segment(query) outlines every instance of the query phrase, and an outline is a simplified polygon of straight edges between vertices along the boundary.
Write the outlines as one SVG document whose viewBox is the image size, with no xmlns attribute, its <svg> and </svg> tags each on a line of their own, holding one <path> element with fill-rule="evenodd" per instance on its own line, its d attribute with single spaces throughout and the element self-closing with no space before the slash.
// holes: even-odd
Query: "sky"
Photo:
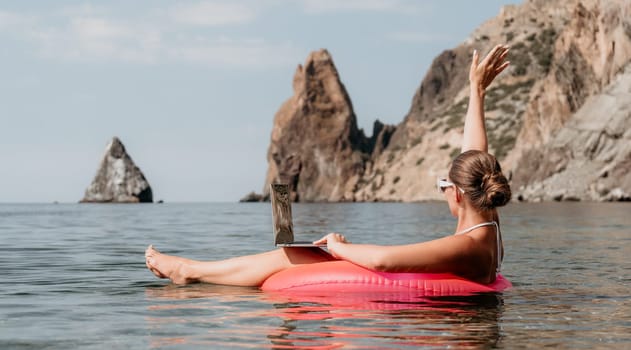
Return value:
<svg viewBox="0 0 631 350">
<path fill-rule="evenodd" d="M 497 15 L 503 5 L 520 1 L 487 0 L 483 1 L 332 0 L 130 1 L 40 1 L 0 1 L 0 202 L 78 202 L 95 175 L 107 143 L 117 135 L 152 187 L 155 200 L 170 202 L 235 202 L 251 191 L 261 192 L 267 169 L 266 155 L 275 113 L 292 94 L 292 79 L 297 65 L 303 63 L 310 51 L 327 48 L 353 103 L 359 126 L 370 135 L 375 118 L 390 124 L 400 124 L 409 109 L 414 94 L 434 57 L 464 41 L 481 23 Z"/>
</svg>

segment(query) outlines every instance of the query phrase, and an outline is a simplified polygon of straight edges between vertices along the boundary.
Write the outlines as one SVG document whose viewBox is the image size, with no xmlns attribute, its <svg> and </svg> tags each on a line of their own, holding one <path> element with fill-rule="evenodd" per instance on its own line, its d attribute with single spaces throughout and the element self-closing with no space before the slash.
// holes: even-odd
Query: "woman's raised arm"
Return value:
<svg viewBox="0 0 631 350">
<path fill-rule="evenodd" d="M 469 75 L 470 87 L 470 98 L 464 125 L 464 134 L 463 139 L 462 152 L 469 150 L 478 150 L 488 152 L 488 144 L 485 125 L 484 114 L 484 103 L 485 91 L 497 75 L 501 72 L 509 65 L 509 61 L 504 61 L 508 52 L 508 47 L 503 45 L 496 45 L 480 63 L 479 61 L 479 52 L 474 51 Z"/>
</svg>

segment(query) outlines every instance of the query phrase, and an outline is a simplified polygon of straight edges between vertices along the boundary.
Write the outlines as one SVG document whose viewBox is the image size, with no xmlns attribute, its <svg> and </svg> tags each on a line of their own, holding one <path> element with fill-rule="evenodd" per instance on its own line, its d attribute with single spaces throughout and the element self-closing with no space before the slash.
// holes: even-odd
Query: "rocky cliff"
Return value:
<svg viewBox="0 0 631 350">
<path fill-rule="evenodd" d="M 294 96 L 283 105 L 276 116 L 268 158 L 270 164 L 266 183 L 283 179 L 293 183 L 299 200 L 411 201 L 440 198 L 434 189 L 434 177 L 447 174 L 450 162 L 459 152 L 468 97 L 467 77 L 471 54 L 474 48 L 484 54 L 496 43 L 506 43 L 511 46 L 510 67 L 496 79 L 487 92 L 485 104 L 490 151 L 496 155 L 511 179 L 515 197 L 524 200 L 627 200 L 631 192 L 631 153 L 628 144 L 631 109 L 628 101 L 631 54 L 631 0 L 581 0 L 558 1 L 529 0 L 522 4 L 503 7 L 498 16 L 484 23 L 461 44 L 438 55 L 415 93 L 409 112 L 397 127 L 385 127 L 381 137 L 377 127 L 373 139 L 368 139 L 357 128 L 352 106 L 328 54 L 324 51 L 312 54 L 304 67 L 299 67 L 294 80 Z"/>
<path fill-rule="evenodd" d="M 553 200 L 631 201 L 631 65 L 627 65 L 623 72 L 615 77 L 611 84 L 604 89 L 602 93 L 590 96 L 563 126 L 542 145 L 526 151 L 519 163 L 520 171 L 516 172 L 514 183 L 519 190 L 520 199 L 532 201 Z"/>
<path fill-rule="evenodd" d="M 597 201 L 626 200 L 631 199 L 631 150 L 629 146 L 629 127 L 631 123 L 631 109 L 629 103 L 630 81 L 628 76 L 631 62 L 631 1 L 594 1 L 573 2 L 566 21 L 554 43 L 549 73 L 533 87 L 516 146 L 512 153 L 513 185 L 520 199 L 533 201 L 546 200 L 593 200 Z M 608 178 L 614 172 L 619 178 Z"/>
<path fill-rule="evenodd" d="M 134 163 L 131 158 L 127 153 L 123 144 L 116 136 L 107 146 L 96 175 L 90 186 L 86 190 L 85 195 L 81 202 L 112 203 L 126 203 L 151 202 L 153 201 L 151 188 L 140 169 Z"/>
<path fill-rule="evenodd" d="M 345 201 L 354 199 L 354 194 L 361 179 L 372 158 L 378 156 L 385 147 L 394 128 L 375 121 L 373 137 L 367 138 L 362 130 L 358 129 L 356 118 L 350 99 L 341 81 L 331 56 L 325 49 L 310 54 L 305 63 L 298 66 L 293 81 L 294 95 L 284 103 L 276 114 L 267 156 L 269 165 L 264 190 L 264 198 L 269 195 L 269 184 L 275 182 L 289 182 L 293 201 Z"/>
</svg>

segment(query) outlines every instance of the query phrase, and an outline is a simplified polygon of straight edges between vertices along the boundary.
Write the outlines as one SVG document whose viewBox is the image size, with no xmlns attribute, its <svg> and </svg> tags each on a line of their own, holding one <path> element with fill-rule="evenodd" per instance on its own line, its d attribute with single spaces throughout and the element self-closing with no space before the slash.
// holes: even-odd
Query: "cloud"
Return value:
<svg viewBox="0 0 631 350">
<path fill-rule="evenodd" d="M 0 29 L 2 30 L 3 34 L 19 32 L 25 30 L 30 26 L 38 20 L 35 16 L 27 15 L 5 11 L 0 11 Z"/>
<path fill-rule="evenodd" d="M 21 41 L 31 43 L 42 58 L 65 62 L 92 63 L 115 62 L 141 64 L 154 64 L 189 63 L 214 67 L 233 67 L 259 69 L 277 66 L 294 65 L 305 52 L 290 43 L 271 42 L 258 38 L 230 35 L 228 30 L 214 28 L 210 30 L 203 28 L 191 30 L 190 26 L 217 26 L 244 23 L 254 18 L 254 11 L 241 5 L 212 2 L 203 2 L 188 6 L 181 5 L 173 8 L 152 9 L 136 16 L 132 13 L 113 17 L 107 9 L 88 6 L 79 6 L 75 8 L 64 8 L 35 16 L 26 16 L 18 13 L 0 12 L 0 26 L 4 35 L 10 35 Z"/>
<path fill-rule="evenodd" d="M 269 43 L 260 39 L 232 39 L 224 37 L 182 36 L 167 36 L 154 28 L 113 23 L 102 19 L 84 19 L 73 21 L 67 30 L 52 32 L 41 40 L 44 56 L 65 61 L 80 62 L 118 62 L 160 64 L 167 63 L 190 63 L 213 67 L 263 68 L 273 66 L 295 64 L 295 57 L 301 57 L 302 52 L 288 43 Z"/>
<path fill-rule="evenodd" d="M 301 52 L 289 44 L 278 44 L 268 43 L 262 40 L 214 38 L 194 38 L 186 37 L 162 39 L 161 34 L 136 28 L 114 27 L 97 22 L 91 22 L 80 25 L 81 31 L 61 34 L 57 36 L 52 40 L 47 40 L 47 45 L 44 52 L 46 56 L 67 61 L 80 62 L 116 62 L 157 64 L 170 63 L 189 63 L 212 67 L 266 68 L 272 66 L 296 64 L 292 58 L 299 57 Z"/>
<path fill-rule="evenodd" d="M 303 5 L 305 12 L 315 14 L 335 12 L 365 11 L 380 12 L 415 13 L 418 11 L 418 8 L 404 1 L 398 0 L 303 0 Z"/>
<path fill-rule="evenodd" d="M 192 45 L 182 45 L 169 48 L 167 52 L 169 58 L 174 61 L 183 61 L 205 65 L 218 66 L 261 68 L 273 66 L 292 65 L 297 63 L 296 58 L 304 55 L 301 50 L 289 44 L 271 44 L 261 40 L 221 40 L 199 43 Z"/>
<path fill-rule="evenodd" d="M 176 22 L 190 25 L 203 26 L 220 26 L 246 23 L 252 21 L 255 17 L 255 13 L 253 9 L 242 4 L 234 3 L 211 2 L 207 1 L 194 4 L 181 5 L 176 7 L 171 10 L 171 16 Z"/>
<path fill-rule="evenodd" d="M 81 40 L 88 41 L 110 40 L 115 39 L 128 37 L 133 35 L 133 30 L 131 30 L 125 26 L 100 18 L 77 18 L 70 21 L 70 31 L 78 36 Z"/>
<path fill-rule="evenodd" d="M 109 14 L 109 12 L 107 8 L 103 6 L 97 6 L 87 3 L 89 4 L 82 4 L 70 6 L 63 7 L 56 11 L 54 11 L 54 14 L 63 17 L 68 17 L 91 16 L 101 16 Z"/>
<path fill-rule="evenodd" d="M 42 57 L 75 62 L 102 62 L 111 61 L 141 63 L 150 63 L 155 62 L 162 45 L 161 40 L 161 34 L 159 30 L 141 25 L 95 17 L 78 17 L 69 18 L 64 26 L 43 26 L 31 33 L 31 37 L 39 48 Z"/>
</svg>

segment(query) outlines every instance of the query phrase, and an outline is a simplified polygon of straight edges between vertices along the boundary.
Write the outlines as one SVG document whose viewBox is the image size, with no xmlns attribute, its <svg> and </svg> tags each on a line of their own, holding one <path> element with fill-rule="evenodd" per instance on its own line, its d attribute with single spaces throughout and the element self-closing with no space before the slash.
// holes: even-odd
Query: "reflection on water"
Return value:
<svg viewBox="0 0 631 350">
<path fill-rule="evenodd" d="M 148 307 L 147 322 L 152 334 L 151 344 L 157 348 L 174 344 L 222 346 L 325 349 L 350 346 L 364 348 L 392 348 L 428 346 L 445 346 L 461 348 L 474 347 L 493 347 L 498 345 L 502 336 L 498 322 L 503 311 L 503 298 L 501 294 L 484 294 L 462 297 L 423 297 L 412 294 L 360 293 L 325 295 L 299 295 L 264 292 L 250 288 L 204 285 L 152 287 L 146 289 L 146 297 L 153 302 Z M 181 330 L 191 329 L 190 334 L 186 335 Z M 265 334 L 267 341 L 263 341 L 260 334 Z M 198 332 L 199 328 L 207 329 L 204 333 Z"/>
</svg>

